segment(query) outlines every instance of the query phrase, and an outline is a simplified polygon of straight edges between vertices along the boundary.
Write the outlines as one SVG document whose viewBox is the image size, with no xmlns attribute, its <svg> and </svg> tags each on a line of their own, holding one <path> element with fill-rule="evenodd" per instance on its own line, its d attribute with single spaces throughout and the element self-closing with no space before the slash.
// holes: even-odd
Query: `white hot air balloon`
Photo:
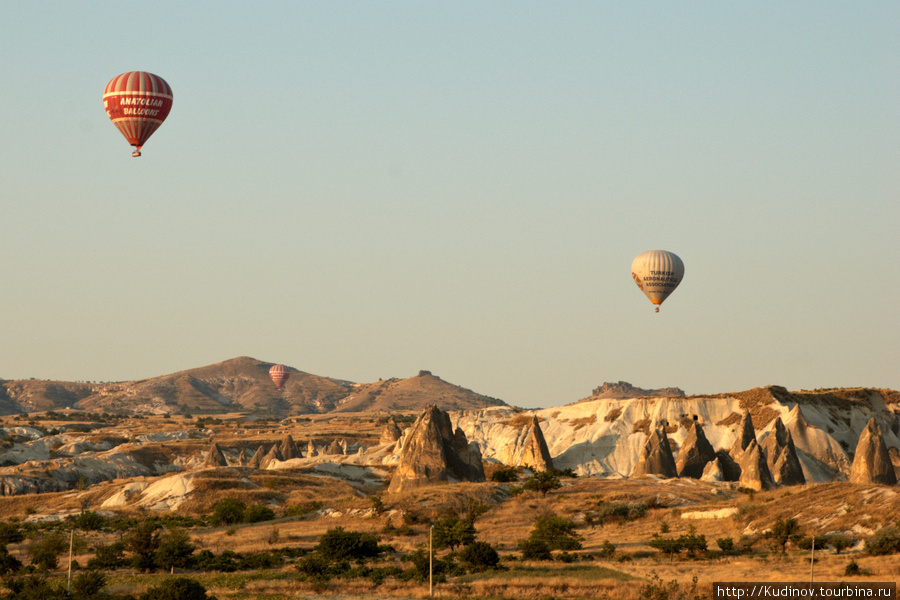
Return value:
<svg viewBox="0 0 900 600">
<path fill-rule="evenodd" d="M 670 252 L 661 250 L 651 250 L 638 255 L 632 263 L 632 276 L 637 285 L 656 307 L 656 312 L 659 312 L 659 307 L 666 298 L 672 293 L 682 280 L 684 273 L 684 264 L 678 256 Z"/>
</svg>

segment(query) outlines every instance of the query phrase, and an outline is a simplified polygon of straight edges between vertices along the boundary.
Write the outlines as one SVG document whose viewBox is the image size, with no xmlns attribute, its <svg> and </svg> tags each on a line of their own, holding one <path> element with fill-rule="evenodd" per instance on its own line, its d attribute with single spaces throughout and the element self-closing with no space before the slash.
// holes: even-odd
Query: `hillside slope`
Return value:
<svg viewBox="0 0 900 600">
<path fill-rule="evenodd" d="M 416 377 L 362 384 L 311 374 L 289 367 L 290 377 L 279 391 L 269 378 L 268 371 L 273 364 L 248 357 L 239 357 L 219 363 L 143 380 L 111 383 L 58 382 L 39 380 L 0 381 L 0 415 L 74 408 L 90 412 L 122 414 L 210 413 L 240 411 L 281 418 L 292 415 L 371 410 L 416 411 L 434 403 L 445 410 L 469 410 L 505 403 L 449 383 L 424 371 Z"/>
</svg>

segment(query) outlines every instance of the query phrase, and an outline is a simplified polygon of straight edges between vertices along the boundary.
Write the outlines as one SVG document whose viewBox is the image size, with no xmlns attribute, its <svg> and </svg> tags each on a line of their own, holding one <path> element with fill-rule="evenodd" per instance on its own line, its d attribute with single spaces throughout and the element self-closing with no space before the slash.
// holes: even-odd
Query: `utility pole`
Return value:
<svg viewBox="0 0 900 600">
<path fill-rule="evenodd" d="M 811 555 L 810 578 L 810 584 L 813 584 L 814 565 L 815 539 L 815 534 L 812 537 Z"/>
<path fill-rule="evenodd" d="M 72 530 L 70 536 L 69 562 L 68 569 L 68 575 L 67 594 L 71 594 L 72 565 L 73 557 L 73 547 L 75 526 L 73 522 Z"/>
<path fill-rule="evenodd" d="M 433 598 L 433 545 L 432 541 L 433 535 L 433 525 L 431 525 L 429 532 L 429 596 Z"/>
</svg>

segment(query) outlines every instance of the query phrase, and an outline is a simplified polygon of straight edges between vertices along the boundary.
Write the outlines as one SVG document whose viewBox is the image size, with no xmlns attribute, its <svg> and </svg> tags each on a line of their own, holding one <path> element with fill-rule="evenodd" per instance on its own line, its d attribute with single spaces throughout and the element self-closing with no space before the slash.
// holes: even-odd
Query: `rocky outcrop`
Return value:
<svg viewBox="0 0 900 600">
<path fill-rule="evenodd" d="M 279 448 L 281 454 L 284 460 L 287 460 L 295 458 L 302 458 L 302 453 L 299 447 L 295 442 L 290 433 L 287 433 L 283 439 Z"/>
<path fill-rule="evenodd" d="M 771 489 L 775 487 L 775 483 L 769 470 L 765 454 L 754 438 L 744 450 L 738 463 L 741 470 L 741 474 L 739 480 L 739 486 L 759 491 Z"/>
<path fill-rule="evenodd" d="M 776 417 L 772 431 L 763 440 L 762 447 L 766 455 L 768 468 L 776 485 L 798 485 L 807 483 L 795 447 L 791 433 L 785 427 L 780 417 Z"/>
<path fill-rule="evenodd" d="M 284 460 L 284 458 L 280 451 L 278 444 L 273 444 L 270 449 L 262 459 L 260 468 L 267 469 L 275 460 L 282 461 Z"/>
<path fill-rule="evenodd" d="M 890 456 L 882 435 L 880 427 L 876 424 L 875 419 L 871 418 L 860 435 L 850 473 L 850 481 L 856 483 L 871 483 L 887 485 L 897 485 L 897 479 Z"/>
<path fill-rule="evenodd" d="M 707 439 L 699 422 L 695 420 L 685 440 L 680 448 L 676 462 L 676 468 L 678 476 L 699 479 L 703 476 L 704 470 L 707 464 L 716 458 L 716 453 L 712 446 Z"/>
<path fill-rule="evenodd" d="M 318 449 L 312 440 L 309 440 L 307 447 L 307 451 L 306 455 L 311 458 L 319 455 Z"/>
<path fill-rule="evenodd" d="M 765 452 L 758 444 L 750 412 L 745 411 L 742 417 L 737 437 L 729 453 L 731 457 L 741 470 L 739 481 L 740 486 L 760 491 L 775 488 L 775 483 L 770 472 Z"/>
<path fill-rule="evenodd" d="M 664 427 L 656 427 L 651 434 L 641 452 L 638 463 L 631 476 L 656 475 L 671 478 L 678 475 L 675 461 L 667 435 Z"/>
<path fill-rule="evenodd" d="M 390 418 L 382 431 L 379 442 L 381 444 L 387 444 L 394 443 L 401 438 L 401 431 L 393 418 Z"/>
<path fill-rule="evenodd" d="M 715 458 L 706 464 L 702 474 L 701 479 L 705 481 L 732 482 L 736 482 L 740 479 L 741 473 L 741 468 L 731 457 L 725 450 L 720 450 L 715 453 Z"/>
<path fill-rule="evenodd" d="M 243 467 L 247 466 L 248 460 L 248 459 L 246 455 L 246 449 L 242 449 L 239 455 L 238 462 L 238 466 Z"/>
<path fill-rule="evenodd" d="M 735 462 L 740 463 L 743 455 L 746 450 L 751 444 L 757 442 L 754 428 L 752 418 L 749 412 L 745 411 L 742 417 L 737 437 L 731 448 L 730 453 Z"/>
<path fill-rule="evenodd" d="M 223 467 L 228 465 L 227 461 L 217 442 L 213 442 L 211 445 L 206 458 L 203 464 L 203 468 L 212 468 Z"/>
<path fill-rule="evenodd" d="M 262 468 L 262 462 L 265 455 L 264 453 L 263 446 L 259 446 L 247 463 L 248 468 L 258 469 Z"/>
<path fill-rule="evenodd" d="M 485 476 L 480 452 L 476 444 L 470 445 L 461 429 L 453 430 L 449 415 L 432 405 L 425 409 L 413 425 L 405 433 L 404 441 L 398 464 L 390 483 L 389 492 L 399 492 L 422 485 L 441 482 L 470 481 L 485 481 Z"/>
<path fill-rule="evenodd" d="M 838 441 L 822 429 L 807 422 L 798 402 L 791 410 L 785 422 L 785 427 L 791 435 L 805 478 L 806 482 L 822 482 L 838 480 L 845 480 L 850 471 L 851 462 L 847 454 Z"/>
<path fill-rule="evenodd" d="M 526 440 L 520 465 L 530 468 L 537 471 L 545 471 L 553 468 L 553 462 L 547 444 L 540 427 L 538 418 L 534 416 L 529 430 L 526 434 Z"/>
<path fill-rule="evenodd" d="M 344 455 L 344 449 L 338 440 L 333 440 L 322 452 L 321 454 L 326 455 Z"/>
<path fill-rule="evenodd" d="M 641 397 L 656 397 L 685 396 L 685 392 L 679 388 L 674 387 L 655 389 L 645 389 L 634 386 L 628 382 L 620 381 L 615 383 L 610 382 L 606 382 L 592 391 L 592 398 L 615 398 L 619 399 Z"/>
</svg>

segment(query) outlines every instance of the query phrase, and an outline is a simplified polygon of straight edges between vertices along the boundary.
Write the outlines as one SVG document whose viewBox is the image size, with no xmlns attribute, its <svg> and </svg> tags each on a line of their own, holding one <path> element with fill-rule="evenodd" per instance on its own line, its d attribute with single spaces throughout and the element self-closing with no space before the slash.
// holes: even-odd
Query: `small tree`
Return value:
<svg viewBox="0 0 900 600">
<path fill-rule="evenodd" d="M 196 547 L 191 543 L 189 535 L 183 529 L 173 528 L 168 530 L 160 536 L 159 545 L 155 554 L 155 562 L 158 567 L 167 570 L 171 570 L 175 568 L 188 568 L 191 563 L 191 556 Z"/>
<path fill-rule="evenodd" d="M 5 546 L 9 544 L 18 543 L 24 540 L 24 535 L 19 526 L 14 523 L 0 522 L 0 546 Z"/>
<path fill-rule="evenodd" d="M 106 519 L 95 511 L 84 511 L 75 518 L 74 526 L 83 531 L 94 531 L 99 530 L 106 524 Z"/>
<path fill-rule="evenodd" d="M 124 555 L 125 549 L 125 543 L 118 541 L 107 545 L 97 545 L 95 552 L 95 556 L 90 559 L 87 565 L 89 569 L 108 570 L 113 570 L 125 566 L 126 560 Z"/>
<path fill-rule="evenodd" d="M 156 568 L 155 555 L 160 543 L 160 535 L 158 531 L 158 525 L 149 519 L 142 519 L 123 535 L 122 540 L 126 549 L 132 553 L 132 566 L 143 571 L 152 571 Z"/>
<path fill-rule="evenodd" d="M 570 520 L 557 516 L 541 516 L 535 520 L 533 529 L 530 534 L 530 540 L 544 541 L 551 550 L 576 550 L 581 548 L 581 538 L 575 531 L 575 523 Z"/>
<path fill-rule="evenodd" d="M 546 496 L 550 491 L 561 488 L 561 483 L 559 477 L 550 471 L 538 471 L 522 485 L 525 490 L 541 492 L 542 496 Z"/>
<path fill-rule="evenodd" d="M 795 518 L 784 519 L 779 516 L 768 535 L 776 546 L 779 547 L 782 554 L 786 552 L 785 548 L 788 541 L 799 539 L 800 533 L 798 520 Z"/>
<path fill-rule="evenodd" d="M 31 563 L 40 569 L 45 570 L 50 570 L 55 569 L 58 565 L 58 558 L 68 547 L 68 541 L 63 533 L 59 532 L 45 533 L 45 535 L 31 543 L 28 549 L 31 559 Z"/>
<path fill-rule="evenodd" d="M 466 520 L 462 520 L 455 516 L 451 515 L 438 520 L 434 525 L 433 536 L 433 542 L 436 548 L 449 548 L 452 552 L 458 547 L 473 543 L 475 539 L 476 530 L 472 524 Z"/>
</svg>

